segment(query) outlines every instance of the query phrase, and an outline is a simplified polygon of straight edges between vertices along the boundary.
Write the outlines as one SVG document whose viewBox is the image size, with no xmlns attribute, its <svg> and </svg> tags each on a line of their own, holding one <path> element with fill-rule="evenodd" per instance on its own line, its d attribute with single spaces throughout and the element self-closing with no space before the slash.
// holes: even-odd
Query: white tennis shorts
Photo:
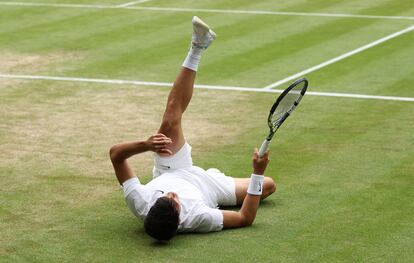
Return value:
<svg viewBox="0 0 414 263">
<path fill-rule="evenodd" d="M 227 176 L 216 168 L 211 168 L 206 171 L 199 167 L 193 165 L 191 154 L 191 146 L 186 142 L 181 149 L 176 153 L 174 155 L 165 157 L 155 154 L 154 156 L 153 179 L 164 173 L 170 172 L 174 172 L 174 170 L 184 170 L 198 178 L 202 182 L 201 189 L 206 195 L 216 199 L 218 204 L 222 206 L 233 206 L 237 204 L 235 189 L 235 183 L 234 178 Z"/>
</svg>

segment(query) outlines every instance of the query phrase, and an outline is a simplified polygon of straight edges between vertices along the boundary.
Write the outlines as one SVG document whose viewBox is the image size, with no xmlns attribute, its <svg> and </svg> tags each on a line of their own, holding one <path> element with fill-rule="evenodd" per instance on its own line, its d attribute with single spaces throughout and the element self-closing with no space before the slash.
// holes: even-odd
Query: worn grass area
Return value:
<svg viewBox="0 0 414 263">
<path fill-rule="evenodd" d="M 253 227 L 208 234 L 179 235 L 169 244 L 156 244 L 144 233 L 141 222 L 134 218 L 125 205 L 108 158 L 110 144 L 125 140 L 144 139 L 158 129 L 169 88 L 0 79 L 0 262 L 137 262 L 410 262 L 414 260 L 414 207 L 413 203 L 414 173 L 414 103 L 406 102 L 329 98 L 306 96 L 301 106 L 278 133 L 272 145 L 272 160 L 267 174 L 278 182 L 278 192 L 263 202 Z M 0 6 L 0 73 L 66 76 L 172 82 L 186 53 L 191 30 L 189 22 L 193 13 L 111 9 L 107 10 L 70 8 Z M 260 87 L 407 27 L 412 21 L 227 14 L 203 13 L 195 13 L 214 26 L 219 38 L 203 57 L 197 83 Z M 242 92 L 197 90 L 183 120 L 186 137 L 193 147 L 194 160 L 201 168 L 217 167 L 233 177 L 247 177 L 250 173 L 250 156 L 253 148 L 259 146 L 266 134 L 266 114 L 276 95 Z M 353 92 L 374 95 L 413 96 L 412 32 L 309 75 L 312 91 Z M 298 11 L 413 16 L 414 7 L 406 1 L 284 1 L 172 1 L 154 0 L 142 5 L 147 6 L 289 11 Z M 147 153 L 132 159 L 132 165 L 144 183 L 150 180 L 152 155 Z M 123 1 L 91 1 L 77 0 L 70 3 L 119 4 Z M 44 0 L 50 3 L 69 2 Z"/>
</svg>

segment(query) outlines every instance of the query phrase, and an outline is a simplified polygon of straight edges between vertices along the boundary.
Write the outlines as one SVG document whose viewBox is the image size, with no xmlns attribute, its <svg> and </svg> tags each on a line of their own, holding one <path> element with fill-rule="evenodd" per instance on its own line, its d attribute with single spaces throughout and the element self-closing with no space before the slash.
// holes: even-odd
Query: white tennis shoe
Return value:
<svg viewBox="0 0 414 263">
<path fill-rule="evenodd" d="M 192 42 L 192 46 L 196 48 L 207 49 L 211 44 L 214 40 L 216 36 L 215 32 L 211 30 L 209 26 L 199 18 L 195 15 L 192 20 L 193 27 Z"/>
</svg>

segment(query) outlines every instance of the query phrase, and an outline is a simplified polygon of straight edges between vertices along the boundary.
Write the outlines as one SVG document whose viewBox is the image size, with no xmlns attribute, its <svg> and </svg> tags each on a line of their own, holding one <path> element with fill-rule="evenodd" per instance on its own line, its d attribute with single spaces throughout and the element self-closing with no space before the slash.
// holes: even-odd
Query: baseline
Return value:
<svg viewBox="0 0 414 263">
<path fill-rule="evenodd" d="M 353 14 L 317 13 L 295 12 L 261 11 L 263 10 L 241 10 L 219 9 L 210 9 L 188 8 L 157 7 L 138 7 L 130 6 L 122 7 L 114 5 L 81 4 L 70 4 L 48 3 L 24 2 L 0 2 L 0 5 L 11 6 L 53 7 L 72 8 L 107 9 L 117 9 L 140 10 L 145 10 L 165 12 L 195 12 L 214 13 L 237 14 L 260 15 L 272 15 L 295 16 L 329 17 L 346 18 L 376 19 L 401 20 L 414 20 L 414 16 L 393 16 Z"/>
<path fill-rule="evenodd" d="M 349 18 L 377 19 L 407 20 L 414 20 L 414 17 L 408 16 L 392 16 L 370 15 L 347 14 L 335 13 L 318 13 L 296 12 L 268 11 L 260 10 L 241 10 L 219 9 L 211 9 L 189 8 L 184 8 L 162 7 L 130 7 L 126 9 L 146 10 L 174 12 L 195 12 L 214 13 L 237 14 L 263 15 L 271 15 L 294 16 L 301 16 L 324 17 Z"/>
<path fill-rule="evenodd" d="M 132 85 L 166 87 L 171 87 L 174 83 L 160 82 L 152 82 L 132 80 L 108 79 L 87 78 L 71 77 L 48 76 L 34 75 L 25 75 L 3 74 L 0 73 L 0 78 L 13 79 L 38 80 L 58 81 L 79 82 L 92 83 L 115 84 L 121 85 L 126 84 Z M 316 96 L 337 97 L 344 98 L 367 99 L 381 100 L 414 102 L 414 97 L 379 96 L 375 95 L 356 94 L 348 93 L 320 92 L 307 91 L 306 95 Z M 222 86 L 208 85 L 196 84 L 194 88 L 201 89 L 233 91 L 255 92 L 274 93 L 281 93 L 283 90 L 274 89 L 266 90 L 262 88 L 232 86 Z"/>
<path fill-rule="evenodd" d="M 125 3 L 123 4 L 117 5 L 117 7 L 122 8 L 128 7 L 131 6 L 138 4 L 139 4 L 143 3 L 148 2 L 153 0 L 137 0 L 139 1 L 134 1 Z"/>
</svg>

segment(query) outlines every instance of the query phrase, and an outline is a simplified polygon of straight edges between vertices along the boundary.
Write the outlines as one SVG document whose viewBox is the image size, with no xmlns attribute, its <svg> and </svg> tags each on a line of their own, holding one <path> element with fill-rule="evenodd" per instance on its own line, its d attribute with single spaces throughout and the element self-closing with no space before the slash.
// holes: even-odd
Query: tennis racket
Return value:
<svg viewBox="0 0 414 263">
<path fill-rule="evenodd" d="M 261 157 L 265 154 L 274 135 L 278 129 L 289 116 L 298 105 L 301 100 L 305 94 L 308 85 L 308 81 L 304 78 L 301 78 L 293 83 L 286 89 L 284 90 L 273 105 L 270 111 L 268 118 L 268 125 L 270 130 L 269 134 L 264 141 L 261 146 L 259 152 L 259 157 Z"/>
</svg>

